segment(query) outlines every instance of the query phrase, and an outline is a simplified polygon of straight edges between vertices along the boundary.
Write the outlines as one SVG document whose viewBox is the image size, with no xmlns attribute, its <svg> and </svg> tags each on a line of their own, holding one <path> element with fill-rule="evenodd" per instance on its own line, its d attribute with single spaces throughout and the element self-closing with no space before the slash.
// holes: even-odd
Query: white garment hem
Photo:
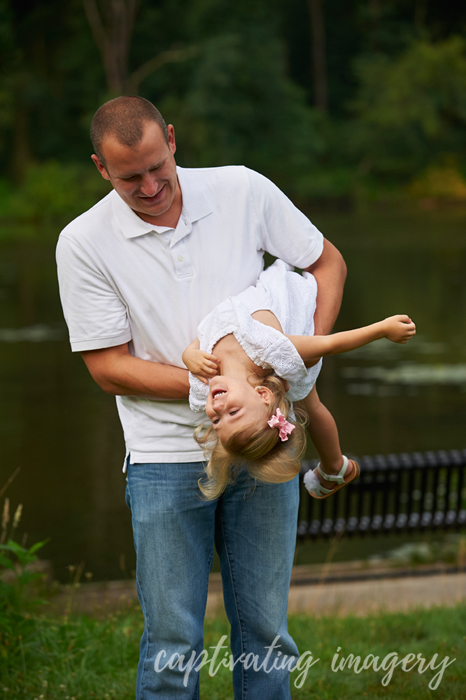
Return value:
<svg viewBox="0 0 466 700">
<path fill-rule="evenodd" d="M 122 471 L 126 474 L 126 467 L 128 460 L 128 456 L 130 464 L 169 463 L 186 463 L 201 462 L 205 460 L 204 454 L 200 451 L 184 452 L 178 453 L 174 452 L 160 453 L 144 453 L 131 450 L 126 454 Z"/>
</svg>

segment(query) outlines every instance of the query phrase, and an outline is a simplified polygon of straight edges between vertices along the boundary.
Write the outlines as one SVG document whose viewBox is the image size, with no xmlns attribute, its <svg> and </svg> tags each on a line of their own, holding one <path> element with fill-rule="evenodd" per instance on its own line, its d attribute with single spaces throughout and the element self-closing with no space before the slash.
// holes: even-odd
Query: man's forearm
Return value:
<svg viewBox="0 0 466 700">
<path fill-rule="evenodd" d="M 315 276 L 318 285 L 317 306 L 314 318 L 316 335 L 328 335 L 331 331 L 336 320 L 340 309 L 346 275 L 346 265 L 341 254 L 334 245 L 324 238 L 324 249 L 319 259 L 306 270 Z"/>
<path fill-rule="evenodd" d="M 155 399 L 187 399 L 189 394 L 189 372 L 185 369 L 132 357 L 126 344 L 113 348 L 83 352 L 82 357 L 92 377 L 101 388 L 108 393 L 116 395 L 130 395 Z"/>
</svg>

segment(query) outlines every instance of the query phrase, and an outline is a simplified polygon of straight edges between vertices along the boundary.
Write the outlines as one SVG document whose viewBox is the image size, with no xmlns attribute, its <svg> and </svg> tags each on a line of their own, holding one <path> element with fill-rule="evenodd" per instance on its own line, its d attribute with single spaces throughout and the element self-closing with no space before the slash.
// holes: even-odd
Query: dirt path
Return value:
<svg viewBox="0 0 466 700">
<path fill-rule="evenodd" d="M 367 570 L 367 566 L 359 562 L 344 564 L 334 564 L 326 566 L 295 567 L 289 595 L 289 613 L 305 613 L 318 616 L 335 615 L 344 616 L 350 614 L 361 616 L 378 611 L 388 611 L 407 610 L 414 607 L 430 607 L 436 605 L 453 605 L 466 599 L 466 571 L 450 573 L 446 567 L 439 566 L 435 572 L 431 569 L 428 576 L 421 568 L 411 573 L 404 571 L 402 576 L 394 577 L 394 570 L 386 567 Z M 63 587 L 53 598 L 47 609 L 47 614 L 62 613 L 66 611 L 103 616 L 121 607 L 138 605 L 135 582 L 129 580 L 100 583 L 87 583 L 80 585 Z M 220 574 L 211 574 L 206 614 L 209 618 L 224 612 Z M 368 580 L 359 580 L 368 575 L 375 577 Z M 334 580 L 343 577 L 347 580 Z"/>
</svg>

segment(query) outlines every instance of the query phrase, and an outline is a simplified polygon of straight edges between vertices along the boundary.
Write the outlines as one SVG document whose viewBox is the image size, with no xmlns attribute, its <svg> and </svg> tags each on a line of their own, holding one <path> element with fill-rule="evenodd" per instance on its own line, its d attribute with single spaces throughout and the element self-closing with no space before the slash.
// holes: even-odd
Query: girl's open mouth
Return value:
<svg viewBox="0 0 466 700">
<path fill-rule="evenodd" d="M 212 393 L 212 399 L 214 399 L 218 397 L 227 393 L 224 389 L 215 389 Z"/>
</svg>

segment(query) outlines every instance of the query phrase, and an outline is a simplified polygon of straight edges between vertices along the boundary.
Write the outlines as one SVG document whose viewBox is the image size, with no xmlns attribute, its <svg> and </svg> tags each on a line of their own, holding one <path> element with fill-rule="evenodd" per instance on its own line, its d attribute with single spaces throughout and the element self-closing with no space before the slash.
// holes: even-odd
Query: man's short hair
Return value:
<svg viewBox="0 0 466 700">
<path fill-rule="evenodd" d="M 166 124 L 159 110 L 149 101 L 144 98 L 136 96 L 121 96 L 104 103 L 96 112 L 91 123 L 90 134 L 94 151 L 100 162 L 105 163 L 102 153 L 102 144 L 105 137 L 109 135 L 113 136 L 123 145 L 130 147 L 135 147 L 143 137 L 143 128 L 146 122 L 156 122 L 162 130 L 166 142 L 168 145 L 168 132 Z"/>
</svg>

